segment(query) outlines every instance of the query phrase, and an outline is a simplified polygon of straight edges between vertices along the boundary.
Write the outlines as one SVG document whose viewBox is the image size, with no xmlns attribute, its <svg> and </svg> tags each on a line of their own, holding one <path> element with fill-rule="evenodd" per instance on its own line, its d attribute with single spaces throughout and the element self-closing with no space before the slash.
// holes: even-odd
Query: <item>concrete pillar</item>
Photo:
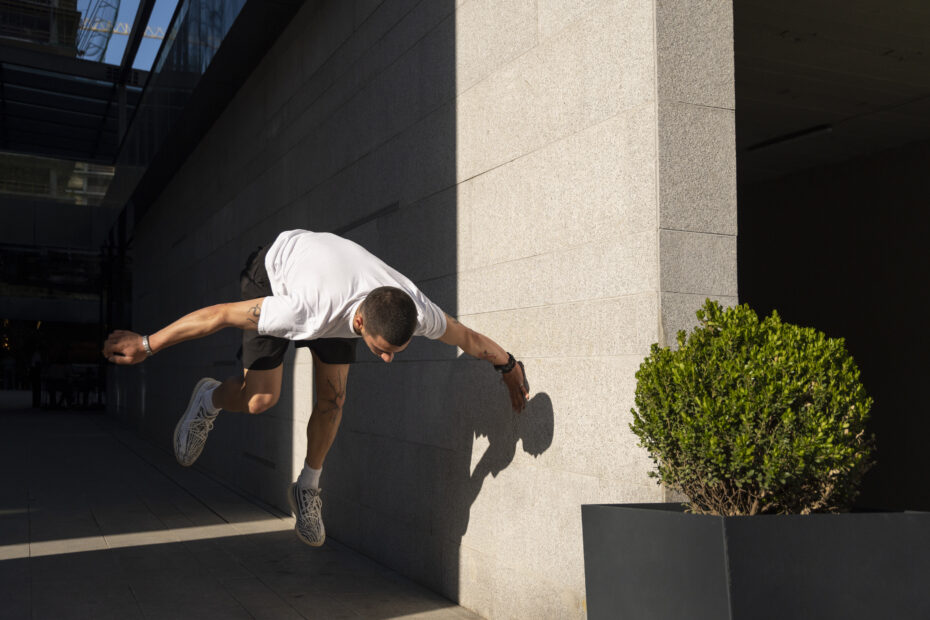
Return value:
<svg viewBox="0 0 930 620">
<path fill-rule="evenodd" d="M 732 19 L 730 2 L 638 1 L 568 2 L 561 0 L 523 2 L 461 2 L 457 12 L 458 259 L 457 298 L 460 319 L 481 331 L 500 336 L 525 363 L 538 393 L 525 417 L 529 419 L 550 407 L 554 418 L 552 444 L 539 455 L 515 445 L 512 462 L 487 477 L 471 505 L 468 526 L 457 546 L 458 571 L 457 600 L 487 617 L 584 617 L 580 504 L 664 500 L 666 495 L 646 474 L 652 466 L 628 429 L 637 369 L 652 342 L 673 344 L 676 331 L 695 324 L 694 312 L 708 296 L 730 304 L 736 301 L 736 196 Z M 472 450 L 472 468 L 494 449 L 495 437 L 477 432 Z"/>
<path fill-rule="evenodd" d="M 660 272 L 661 335 L 663 344 L 674 345 L 677 331 L 692 326 L 696 321 L 694 313 L 708 296 L 730 306 L 737 302 L 736 243 L 737 226 L 736 203 L 735 113 L 732 3 L 725 0 L 707 0 L 696 2 L 655 0 L 657 78 Z"/>
</svg>

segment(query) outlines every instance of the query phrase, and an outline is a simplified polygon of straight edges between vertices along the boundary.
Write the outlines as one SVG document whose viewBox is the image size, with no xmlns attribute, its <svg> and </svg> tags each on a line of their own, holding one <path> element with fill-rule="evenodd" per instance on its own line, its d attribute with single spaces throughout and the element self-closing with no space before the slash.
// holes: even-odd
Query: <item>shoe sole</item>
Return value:
<svg viewBox="0 0 930 620">
<path fill-rule="evenodd" d="M 296 519 L 298 514 L 298 510 L 294 496 L 294 488 L 297 484 L 295 483 L 288 489 L 288 496 L 287 496 L 289 505 Z M 319 547 L 323 545 L 325 541 L 325 532 L 322 540 L 318 544 L 310 541 L 301 535 L 295 524 L 295 534 L 301 542 L 312 547 Z"/>
<path fill-rule="evenodd" d="M 182 463 L 177 452 L 178 438 L 181 428 L 191 411 L 191 409 L 197 396 L 204 385 L 211 382 L 215 382 L 215 380 L 211 378 L 203 378 L 198 382 L 194 388 L 188 405 L 184 413 L 176 425 L 174 432 L 173 444 L 176 460 L 180 465 L 187 467 L 191 466 L 197 459 L 186 465 Z"/>
</svg>

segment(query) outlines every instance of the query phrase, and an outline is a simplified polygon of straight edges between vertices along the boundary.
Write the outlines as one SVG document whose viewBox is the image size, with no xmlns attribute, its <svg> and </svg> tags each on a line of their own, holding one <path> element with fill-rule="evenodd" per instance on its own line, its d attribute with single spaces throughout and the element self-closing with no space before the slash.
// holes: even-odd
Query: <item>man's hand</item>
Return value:
<svg viewBox="0 0 930 620">
<path fill-rule="evenodd" d="M 128 365 L 140 363 L 146 359 L 147 355 L 142 343 L 142 336 L 134 332 L 123 330 L 117 330 L 112 332 L 104 344 L 103 353 L 104 357 L 109 361 L 121 365 Z"/>
<path fill-rule="evenodd" d="M 509 359 L 507 351 L 488 337 L 465 326 L 456 319 L 446 314 L 447 327 L 440 341 L 461 348 L 465 353 L 496 365 L 506 364 Z M 520 412 L 525 408 L 528 397 L 529 388 L 522 363 L 518 361 L 516 365 L 509 373 L 503 374 L 502 378 L 509 391 L 512 407 L 515 412 Z"/>
<path fill-rule="evenodd" d="M 509 390 L 512 407 L 515 412 L 521 412 L 525 407 L 529 397 L 528 384 L 526 380 L 524 368 L 522 362 L 518 362 L 511 371 L 503 374 L 502 379 Z"/>
</svg>

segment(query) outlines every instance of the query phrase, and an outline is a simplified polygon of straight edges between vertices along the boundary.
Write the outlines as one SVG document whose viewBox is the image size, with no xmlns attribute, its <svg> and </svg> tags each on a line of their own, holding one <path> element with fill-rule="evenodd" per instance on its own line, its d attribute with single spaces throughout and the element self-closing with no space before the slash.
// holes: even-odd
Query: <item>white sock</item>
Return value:
<svg viewBox="0 0 930 620">
<path fill-rule="evenodd" d="M 220 411 L 220 408 L 215 406 L 213 402 L 213 394 L 217 387 L 220 386 L 216 386 L 205 391 L 203 397 L 204 403 L 211 412 L 216 413 Z"/>
<path fill-rule="evenodd" d="M 313 469 L 305 462 L 303 469 L 297 480 L 297 485 L 303 489 L 310 489 L 319 490 L 319 482 L 322 469 Z"/>
</svg>

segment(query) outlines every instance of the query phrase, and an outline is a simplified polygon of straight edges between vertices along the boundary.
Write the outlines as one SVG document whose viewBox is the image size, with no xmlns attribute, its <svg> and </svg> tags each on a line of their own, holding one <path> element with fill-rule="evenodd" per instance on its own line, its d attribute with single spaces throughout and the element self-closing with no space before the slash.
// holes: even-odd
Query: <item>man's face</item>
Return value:
<svg viewBox="0 0 930 620">
<path fill-rule="evenodd" d="M 395 354 L 401 352 L 407 348 L 409 341 L 401 346 L 396 346 L 389 343 L 380 335 L 374 336 L 367 332 L 363 332 L 362 337 L 366 344 L 373 354 L 387 363 L 392 361 Z"/>
</svg>

